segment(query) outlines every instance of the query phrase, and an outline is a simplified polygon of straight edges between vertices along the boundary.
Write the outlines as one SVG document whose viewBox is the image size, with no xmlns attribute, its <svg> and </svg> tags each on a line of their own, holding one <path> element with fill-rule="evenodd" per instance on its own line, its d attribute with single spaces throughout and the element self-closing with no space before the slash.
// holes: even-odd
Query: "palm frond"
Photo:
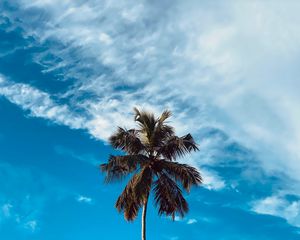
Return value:
<svg viewBox="0 0 300 240">
<path fill-rule="evenodd" d="M 192 185 L 200 185 L 202 182 L 202 178 L 198 170 L 195 168 L 186 164 L 182 164 L 177 162 L 172 162 L 164 160 L 159 160 L 154 164 L 159 165 L 155 168 L 167 173 L 167 174 L 175 179 L 175 180 L 180 182 L 185 190 L 189 192 Z"/>
<path fill-rule="evenodd" d="M 127 175 L 135 171 L 142 166 L 143 166 L 149 162 L 149 160 L 146 156 L 139 154 L 135 155 L 115 156 L 111 155 L 107 163 L 99 165 L 102 172 L 106 173 L 105 180 L 106 184 L 107 183 L 111 182 L 115 180 L 120 180 Z"/>
<path fill-rule="evenodd" d="M 172 116 L 172 112 L 168 110 L 165 110 L 158 119 L 159 124 L 160 123 L 163 123 L 164 121 Z"/>
<path fill-rule="evenodd" d="M 154 132 L 157 121 L 155 118 L 154 114 L 146 111 L 140 111 L 136 108 L 134 108 L 135 116 L 135 121 L 138 123 L 140 128 L 139 131 L 141 133 L 144 135 L 144 140 L 146 140 L 145 142 L 149 144 L 150 143 L 153 132 Z"/>
<path fill-rule="evenodd" d="M 122 193 L 119 197 L 116 203 L 116 207 L 120 213 L 120 211 L 124 211 L 124 216 L 126 220 L 130 221 L 134 220 L 137 215 L 138 211 L 138 210 L 144 203 L 149 194 L 151 188 L 152 180 L 152 173 L 151 169 L 147 166 L 142 169 L 140 173 L 134 175 L 129 182 Z"/>
<path fill-rule="evenodd" d="M 159 153 L 166 159 L 171 161 L 183 156 L 188 153 L 192 152 L 193 151 L 197 151 L 198 149 L 197 145 L 194 140 L 190 133 L 186 135 L 182 137 L 175 136 L 171 136 L 159 150 Z"/>
<path fill-rule="evenodd" d="M 135 119 L 139 124 L 140 128 L 139 130 L 142 134 L 142 142 L 143 142 L 150 148 L 154 149 L 159 147 L 162 146 L 164 141 L 174 135 L 174 128 L 166 124 L 165 125 L 165 120 L 169 118 L 171 116 L 171 112 L 167 110 L 164 111 L 159 118 L 156 119 L 154 115 L 151 113 L 144 111 L 140 111 L 136 108 L 134 109 L 135 113 Z"/>
<path fill-rule="evenodd" d="M 165 174 L 160 174 L 158 178 L 154 183 L 155 203 L 158 208 L 158 212 L 160 216 L 161 215 L 165 214 L 167 216 L 172 216 L 173 220 L 177 212 L 182 218 L 188 211 L 188 204 L 184 198 L 181 190 L 174 180 L 170 178 Z"/>
<path fill-rule="evenodd" d="M 174 136 L 174 131 L 173 127 L 170 126 L 165 124 L 157 124 L 157 126 L 155 128 L 154 133 L 153 133 L 150 141 L 151 145 L 152 148 L 157 151 L 158 150 L 165 144 L 166 139 L 169 139 L 173 134 Z"/>
<path fill-rule="evenodd" d="M 142 204 L 143 204 L 146 199 L 148 196 L 151 188 L 152 180 L 152 171 L 149 166 L 145 166 L 137 176 L 134 183 L 134 195 L 136 201 Z"/>
<path fill-rule="evenodd" d="M 115 206 L 119 212 L 124 212 L 124 216 L 126 220 L 131 221 L 133 221 L 136 217 L 138 213 L 138 211 L 140 207 L 139 203 L 135 201 L 134 197 L 133 188 L 133 182 L 136 177 L 136 175 L 134 175 L 125 188 L 121 194 L 118 198 L 116 203 Z"/>
<path fill-rule="evenodd" d="M 109 138 L 109 141 L 112 146 L 117 149 L 120 149 L 127 152 L 129 154 L 137 154 L 142 152 L 145 148 L 143 144 L 141 142 L 138 135 L 138 131 L 134 129 L 125 130 L 124 128 L 118 127 L 117 131 Z"/>
<path fill-rule="evenodd" d="M 165 123 L 165 120 L 171 116 L 171 112 L 167 110 L 166 111 L 165 110 L 157 120 L 154 132 L 152 136 L 152 146 L 155 147 L 162 146 L 164 143 L 164 141 L 172 136 L 174 136 L 174 128 L 171 126 Z"/>
</svg>

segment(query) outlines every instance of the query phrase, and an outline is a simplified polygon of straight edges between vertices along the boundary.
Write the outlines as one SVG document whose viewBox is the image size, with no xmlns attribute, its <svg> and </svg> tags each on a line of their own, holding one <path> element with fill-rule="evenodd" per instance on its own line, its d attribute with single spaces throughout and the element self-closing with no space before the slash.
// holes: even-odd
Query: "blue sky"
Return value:
<svg viewBox="0 0 300 240">
<path fill-rule="evenodd" d="M 124 184 L 105 185 L 98 168 L 114 152 L 105 141 L 117 126 L 133 127 L 132 108 L 136 106 L 159 113 L 167 108 L 173 111 L 172 123 L 180 135 L 191 131 L 202 150 L 182 160 L 199 168 L 204 178 L 204 184 L 186 196 L 190 204 L 190 212 L 184 219 L 176 218 L 174 222 L 167 218 L 157 216 L 155 206 L 150 206 L 148 221 L 148 239 L 167 240 L 271 240 L 300 240 L 300 146 L 299 75 L 300 44 L 299 17 L 300 3 L 296 1 L 172 1 L 167 0 L 151 1 L 57 0 L 3 0 L 0 4 L 0 239 L 11 240 L 42 240 L 120 239 L 140 239 L 140 219 L 128 224 L 114 208 L 114 203 Z"/>
</svg>

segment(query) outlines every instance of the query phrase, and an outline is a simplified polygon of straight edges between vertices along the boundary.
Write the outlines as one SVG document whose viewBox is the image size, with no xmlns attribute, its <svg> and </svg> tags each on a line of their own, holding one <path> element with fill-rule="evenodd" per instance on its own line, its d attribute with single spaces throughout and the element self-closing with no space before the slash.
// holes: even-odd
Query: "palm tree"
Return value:
<svg viewBox="0 0 300 240">
<path fill-rule="evenodd" d="M 166 121 L 171 115 L 171 111 L 164 111 L 158 119 L 152 113 L 145 111 L 140 111 L 134 107 L 135 120 L 139 128 L 129 130 L 119 127 L 117 130 L 109 139 L 110 144 L 116 149 L 124 151 L 127 154 L 119 156 L 110 156 L 108 162 L 101 165 L 101 169 L 105 174 L 105 181 L 108 183 L 117 180 L 121 180 L 129 174 L 133 175 L 117 200 L 115 206 L 119 212 L 124 212 L 124 216 L 127 221 L 133 221 L 136 217 L 140 208 L 143 207 L 142 214 L 142 240 L 146 240 L 146 219 L 147 207 L 150 191 L 153 190 L 155 204 L 158 208 L 159 215 L 171 216 L 174 220 L 176 213 L 182 217 L 188 212 L 188 204 L 183 195 L 179 183 L 183 189 L 189 192 L 192 185 L 197 185 L 201 184 L 202 180 L 200 173 L 194 167 L 176 162 L 177 158 L 181 157 L 193 151 L 197 151 L 198 148 L 191 134 L 180 137 L 175 135 L 173 127 L 169 126 Z"/>
</svg>

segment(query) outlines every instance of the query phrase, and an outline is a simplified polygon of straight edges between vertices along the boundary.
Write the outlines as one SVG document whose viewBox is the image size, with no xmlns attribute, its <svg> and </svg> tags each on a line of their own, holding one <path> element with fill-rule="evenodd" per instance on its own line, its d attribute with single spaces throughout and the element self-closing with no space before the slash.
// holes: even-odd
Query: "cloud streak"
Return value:
<svg viewBox="0 0 300 240">
<path fill-rule="evenodd" d="M 8 81 L 2 76 L 0 76 L 0 95 L 4 96 L 11 102 L 19 106 L 25 110 L 28 110 L 32 116 L 36 117 L 40 117 L 48 119 L 60 124 L 63 124 L 75 129 L 82 128 L 82 123 L 83 119 L 73 113 L 69 110 L 68 106 L 64 105 L 60 105 L 55 103 L 48 94 L 26 84 L 14 83 Z"/>
<path fill-rule="evenodd" d="M 81 203 L 85 203 L 90 204 L 92 203 L 92 198 L 86 196 L 80 195 L 75 199 L 79 202 Z"/>
<path fill-rule="evenodd" d="M 295 199 L 291 201 L 289 201 L 284 197 L 286 196 L 273 195 L 260 200 L 254 202 L 252 210 L 258 213 L 263 214 L 273 215 L 281 217 L 285 219 L 291 224 L 299 227 L 300 225 L 300 201 Z"/>
</svg>

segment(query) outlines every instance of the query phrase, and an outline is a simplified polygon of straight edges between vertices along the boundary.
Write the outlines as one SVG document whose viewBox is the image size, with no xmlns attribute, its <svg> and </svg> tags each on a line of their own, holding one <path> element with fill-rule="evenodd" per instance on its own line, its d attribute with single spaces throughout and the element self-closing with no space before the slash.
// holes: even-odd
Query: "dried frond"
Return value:
<svg viewBox="0 0 300 240">
<path fill-rule="evenodd" d="M 141 171 L 140 173 L 134 175 L 127 185 L 122 193 L 119 197 L 116 203 L 116 207 L 118 211 L 122 211 L 124 212 L 124 216 L 126 220 L 130 221 L 134 220 L 137 215 L 138 211 L 138 210 L 144 203 L 149 194 L 151 188 L 152 180 L 152 172 L 150 168 L 148 167 L 144 167 Z"/>
<path fill-rule="evenodd" d="M 172 116 L 172 112 L 168 110 L 165 110 L 158 119 L 159 124 L 160 123 L 163 123 L 164 121 Z"/>
<path fill-rule="evenodd" d="M 135 121 L 139 124 L 140 130 L 139 128 L 139 132 L 143 134 L 148 141 L 148 143 L 150 143 L 153 132 L 154 132 L 157 121 L 155 118 L 154 114 L 146 111 L 140 111 L 136 108 L 134 108 L 135 116 Z"/>
<path fill-rule="evenodd" d="M 166 140 L 173 136 L 174 136 L 174 128 L 170 126 L 163 123 L 158 122 L 152 135 L 151 141 L 151 146 L 156 150 L 160 149 L 165 143 Z"/>
<path fill-rule="evenodd" d="M 152 180 L 152 171 L 149 166 L 145 166 L 137 176 L 134 183 L 134 195 L 136 201 L 142 204 L 143 204 L 146 199 L 148 196 L 151 188 Z"/>
<path fill-rule="evenodd" d="M 202 178 L 198 170 L 195 168 L 186 164 L 182 164 L 177 162 L 172 162 L 163 160 L 159 160 L 154 164 L 158 165 L 156 168 L 167 173 L 167 174 L 175 179 L 175 180 L 180 182 L 185 190 L 189 192 L 192 185 L 200 185 L 202 182 Z"/>
<path fill-rule="evenodd" d="M 143 166 L 149 162 L 149 160 L 146 156 L 139 154 L 135 155 L 115 156 L 111 155 L 109 159 L 108 163 L 102 164 L 101 163 L 100 168 L 102 172 L 106 173 L 105 180 L 106 183 L 111 182 L 114 180 L 120 180 L 125 176 L 135 171 L 142 166 Z"/>
<path fill-rule="evenodd" d="M 174 180 L 170 178 L 165 174 L 160 174 L 158 178 L 154 183 L 155 202 L 158 209 L 159 215 L 160 215 L 164 214 L 168 216 L 172 216 L 174 220 L 174 218 L 176 213 L 180 215 L 182 218 L 188 211 L 188 204 L 184 198 L 181 190 Z"/>
<path fill-rule="evenodd" d="M 138 131 L 134 129 L 131 129 L 127 130 L 120 127 L 119 126 L 117 130 L 109 139 L 109 141 L 112 146 L 117 149 L 120 149 L 127 152 L 129 154 L 137 154 L 142 152 L 145 148 L 144 146 L 141 142 L 138 135 Z"/>
<path fill-rule="evenodd" d="M 135 200 L 134 198 L 133 187 L 133 182 L 136 177 L 136 175 L 134 175 L 132 179 L 129 182 L 121 194 L 118 198 L 116 203 L 115 206 L 119 212 L 124 212 L 124 216 L 126 220 L 131 221 L 133 221 L 137 215 L 139 210 L 140 206 Z"/>
</svg>

